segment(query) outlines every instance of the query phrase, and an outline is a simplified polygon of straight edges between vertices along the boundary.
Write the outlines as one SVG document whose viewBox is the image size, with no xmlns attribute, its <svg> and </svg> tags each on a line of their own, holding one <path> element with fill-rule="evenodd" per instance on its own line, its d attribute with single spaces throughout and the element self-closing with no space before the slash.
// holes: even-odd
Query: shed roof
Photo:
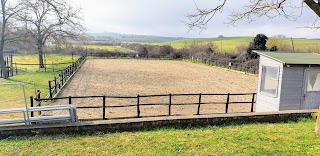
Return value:
<svg viewBox="0 0 320 156">
<path fill-rule="evenodd" d="M 279 52 L 273 52 L 257 51 L 253 51 L 256 53 L 262 56 L 264 56 L 279 62 L 285 64 L 290 65 L 320 65 L 320 54 L 310 53 L 297 53 Z"/>
</svg>

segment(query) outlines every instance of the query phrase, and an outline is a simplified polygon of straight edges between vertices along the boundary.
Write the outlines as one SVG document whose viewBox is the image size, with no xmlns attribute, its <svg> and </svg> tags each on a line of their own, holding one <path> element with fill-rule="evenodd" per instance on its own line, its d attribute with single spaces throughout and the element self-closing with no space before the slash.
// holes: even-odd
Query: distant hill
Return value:
<svg viewBox="0 0 320 156">
<path fill-rule="evenodd" d="M 168 42 L 178 40 L 185 39 L 187 38 L 177 37 L 168 37 L 149 35 L 144 35 L 128 34 L 110 33 L 90 33 L 88 34 L 91 40 L 96 41 L 116 42 Z"/>
<path fill-rule="evenodd" d="M 187 46 L 188 45 L 196 43 L 199 44 L 206 44 L 211 43 L 215 45 L 217 53 L 218 52 L 223 52 L 221 53 L 230 52 L 234 52 L 236 51 L 238 46 L 248 46 L 249 44 L 253 39 L 253 37 L 226 37 L 222 38 L 204 38 L 186 39 L 157 43 L 149 43 L 147 44 L 158 45 L 170 45 L 175 48 L 177 49 L 181 49 Z M 282 48 L 289 49 L 285 51 L 292 51 L 292 39 L 293 41 L 294 47 L 296 52 L 313 52 L 320 53 L 320 40 L 316 39 L 292 38 L 294 39 L 288 38 L 277 38 L 278 42 L 277 40 L 275 44 L 278 48 Z M 268 41 L 273 42 L 271 41 L 276 38 L 274 38 L 270 37 Z M 266 45 L 269 47 L 274 46 L 270 43 Z"/>
</svg>

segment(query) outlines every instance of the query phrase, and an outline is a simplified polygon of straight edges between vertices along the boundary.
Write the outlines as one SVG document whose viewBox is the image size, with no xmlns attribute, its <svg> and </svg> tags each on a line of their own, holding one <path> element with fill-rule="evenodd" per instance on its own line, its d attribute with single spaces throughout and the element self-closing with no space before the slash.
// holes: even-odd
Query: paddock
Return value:
<svg viewBox="0 0 320 156">
<path fill-rule="evenodd" d="M 172 115 L 192 115 L 197 114 L 197 105 L 194 105 L 199 102 L 199 98 L 198 94 L 223 94 L 214 96 L 206 95 L 202 96 L 202 103 L 208 103 L 200 107 L 200 114 L 204 114 L 225 113 L 226 109 L 225 104 L 228 99 L 230 103 L 234 102 L 238 104 L 230 104 L 228 113 L 243 112 L 250 112 L 252 104 L 246 103 L 252 100 L 252 95 L 232 96 L 229 97 L 224 94 L 255 93 L 258 77 L 256 76 L 204 65 L 181 61 L 163 60 L 142 60 L 120 59 L 94 59 L 92 60 L 87 60 L 59 96 L 59 97 L 94 96 L 110 96 L 133 97 L 146 95 L 195 94 L 188 96 L 177 96 L 169 98 L 169 96 L 144 97 L 140 99 L 141 109 L 141 116 L 149 116 L 168 115 L 168 103 L 172 102 Z M 105 102 L 106 106 L 120 106 L 133 105 L 130 107 L 106 108 L 106 118 L 136 117 L 136 107 L 133 106 L 137 103 L 137 98 L 129 98 L 125 99 L 121 98 L 107 98 Z M 103 98 L 82 98 L 80 99 L 72 99 L 72 103 L 80 107 L 98 107 L 90 109 L 78 109 L 78 114 L 80 119 L 88 118 L 93 119 L 100 118 L 103 114 L 102 108 L 97 108 L 103 104 Z M 53 104 L 65 104 L 69 101 L 67 100 L 56 100 Z M 143 104 L 160 104 L 158 105 L 148 105 L 143 106 Z"/>
</svg>

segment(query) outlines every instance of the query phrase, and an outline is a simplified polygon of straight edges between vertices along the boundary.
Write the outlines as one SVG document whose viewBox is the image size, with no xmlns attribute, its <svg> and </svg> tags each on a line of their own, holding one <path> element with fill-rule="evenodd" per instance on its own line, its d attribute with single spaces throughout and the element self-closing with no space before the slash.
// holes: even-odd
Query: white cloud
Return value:
<svg viewBox="0 0 320 156">
<path fill-rule="evenodd" d="M 298 21 L 289 21 L 283 18 L 271 20 L 263 18 L 251 23 L 244 21 L 237 22 L 235 27 L 224 24 L 227 20 L 229 13 L 234 10 L 242 10 L 241 6 L 245 3 L 249 3 L 246 1 L 233 1 L 233 3 L 228 3 L 226 7 L 221 14 L 219 14 L 209 23 L 207 30 L 202 31 L 200 35 L 198 31 L 188 32 L 188 28 L 180 21 L 186 20 L 185 15 L 194 11 L 195 7 L 193 0 L 89 0 L 79 0 L 80 4 L 83 9 L 87 28 L 91 32 L 113 32 L 124 33 L 149 34 L 167 36 L 201 37 L 215 37 L 221 34 L 228 36 L 251 36 L 256 33 L 264 33 L 268 36 L 272 36 L 278 34 L 284 34 L 287 36 L 300 37 L 315 38 L 320 37 L 320 31 L 316 31 L 308 29 L 297 28 L 299 27 L 311 24 L 316 17 L 314 13 L 308 8 L 304 8 L 303 15 Z M 209 8 L 217 5 L 220 1 L 205 0 L 197 1 L 196 1 L 200 8 Z M 300 1 L 295 2 L 300 3 Z"/>
</svg>

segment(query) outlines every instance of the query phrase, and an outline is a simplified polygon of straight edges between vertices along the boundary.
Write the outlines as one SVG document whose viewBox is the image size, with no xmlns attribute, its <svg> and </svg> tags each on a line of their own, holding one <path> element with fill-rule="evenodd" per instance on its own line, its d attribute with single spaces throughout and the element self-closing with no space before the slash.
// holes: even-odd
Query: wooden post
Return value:
<svg viewBox="0 0 320 156">
<path fill-rule="evenodd" d="M 70 95 L 68 98 L 69 100 L 69 104 L 72 104 L 72 99 Z"/>
<path fill-rule="evenodd" d="M 225 113 L 228 113 L 228 109 L 230 100 L 230 93 L 228 93 L 227 96 L 226 109 Z"/>
<path fill-rule="evenodd" d="M 171 116 L 171 112 L 172 98 L 172 94 L 169 94 L 169 107 L 168 111 L 169 111 L 168 115 Z"/>
<path fill-rule="evenodd" d="M 57 84 L 56 77 L 54 77 L 54 86 L 55 84 L 54 88 L 55 94 L 57 91 Z"/>
<path fill-rule="evenodd" d="M 11 76 L 15 75 L 14 74 L 13 65 L 13 58 L 12 54 L 9 55 L 10 59 L 10 68 Z"/>
<path fill-rule="evenodd" d="M 200 110 L 201 102 L 201 98 L 202 96 L 200 92 L 199 96 L 199 100 L 198 104 L 197 115 L 200 115 Z"/>
<path fill-rule="evenodd" d="M 48 81 L 49 87 L 49 93 L 51 99 L 52 97 L 52 95 L 51 88 L 52 90 L 51 85 L 51 81 Z"/>
<path fill-rule="evenodd" d="M 61 84 L 60 86 L 61 82 L 61 74 L 59 74 L 58 87 L 60 91 L 61 88 Z"/>
<path fill-rule="evenodd" d="M 140 118 L 140 97 L 141 96 L 137 95 L 137 117 Z"/>
<path fill-rule="evenodd" d="M 16 76 L 18 74 L 18 70 L 16 62 L 15 64 Z"/>
<path fill-rule="evenodd" d="M 33 96 L 30 96 L 30 107 L 34 107 L 34 105 Z M 34 117 L 34 112 L 32 110 L 31 114 L 31 117 Z"/>
<path fill-rule="evenodd" d="M 251 112 L 255 111 L 254 110 L 254 105 L 255 97 L 255 93 L 253 93 L 251 104 Z"/>
<path fill-rule="evenodd" d="M 61 83 L 63 87 L 64 83 L 64 73 L 62 71 L 61 78 L 62 83 Z"/>
<path fill-rule="evenodd" d="M 37 90 L 37 97 L 35 98 L 40 99 L 41 97 L 41 91 L 39 90 Z"/>
<path fill-rule="evenodd" d="M 106 120 L 106 96 L 103 96 L 103 120 Z"/>
</svg>

